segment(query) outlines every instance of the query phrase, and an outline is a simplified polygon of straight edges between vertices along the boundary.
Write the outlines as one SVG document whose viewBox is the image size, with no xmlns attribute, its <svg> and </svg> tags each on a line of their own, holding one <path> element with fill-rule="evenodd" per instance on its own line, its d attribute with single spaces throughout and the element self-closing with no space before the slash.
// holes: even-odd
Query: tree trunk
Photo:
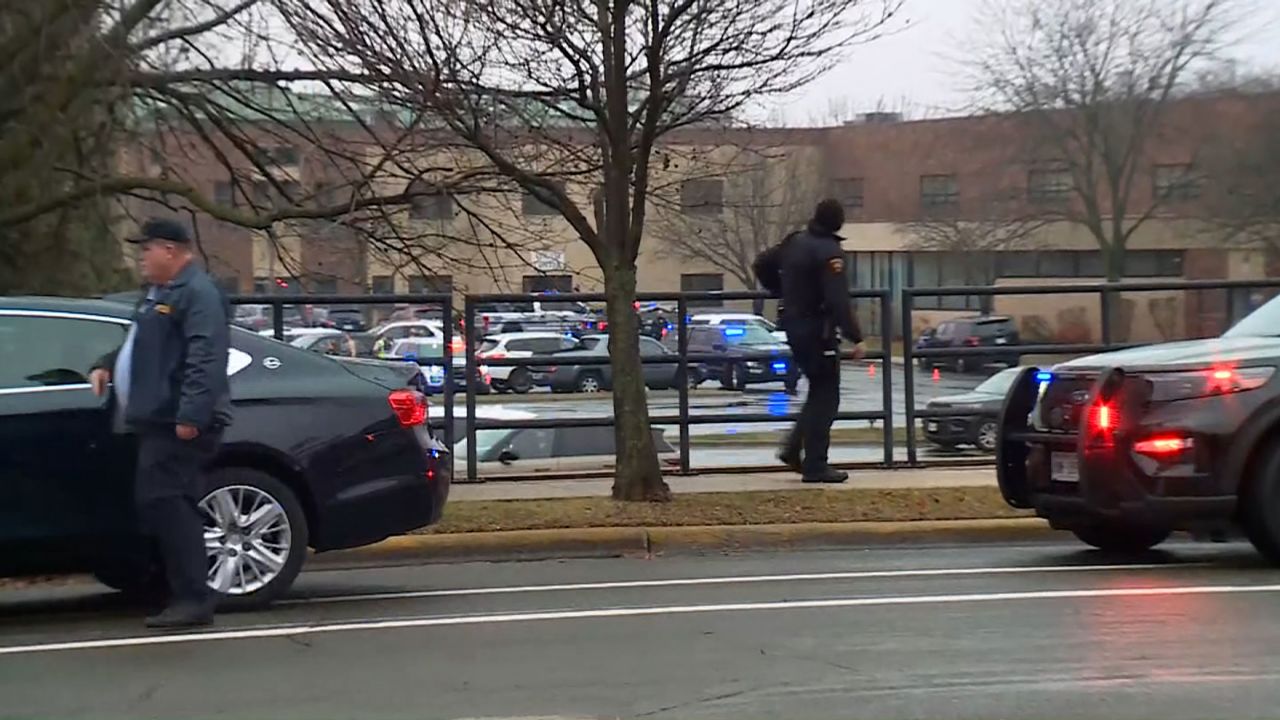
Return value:
<svg viewBox="0 0 1280 720">
<path fill-rule="evenodd" d="M 610 354 L 615 425 L 616 457 L 615 479 L 612 492 L 615 500 L 665 502 L 671 499 L 670 489 L 663 479 L 654 444 L 650 425 L 643 371 L 639 351 L 639 325 L 634 306 L 636 294 L 636 269 L 634 263 L 619 261 L 616 265 L 604 263 L 604 276 L 610 335 Z"/>
</svg>

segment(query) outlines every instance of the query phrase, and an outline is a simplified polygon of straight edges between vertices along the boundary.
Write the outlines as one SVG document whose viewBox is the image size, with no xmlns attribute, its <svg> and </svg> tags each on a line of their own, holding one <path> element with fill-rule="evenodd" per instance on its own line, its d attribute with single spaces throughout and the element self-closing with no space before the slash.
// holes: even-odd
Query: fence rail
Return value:
<svg viewBox="0 0 1280 720">
<path fill-rule="evenodd" d="M 992 356 L 992 346 L 916 348 L 914 344 L 915 298 L 945 296 L 1098 295 L 1100 311 L 1100 343 L 1033 343 L 998 346 L 1000 351 L 1026 355 L 1075 355 L 1134 347 L 1137 343 L 1113 342 L 1113 320 L 1116 298 L 1124 293 L 1171 291 L 1230 291 L 1237 289 L 1280 288 L 1280 278 L 1250 280 L 1157 281 L 973 287 L 935 287 L 903 288 L 897 299 L 903 350 L 902 397 L 906 429 L 906 463 L 895 458 L 893 369 L 894 297 L 889 289 L 854 290 L 849 296 L 878 303 L 880 349 L 867 352 L 863 360 L 882 363 L 880 410 L 839 413 L 837 420 L 882 423 L 883 435 L 882 467 L 942 464 L 937 461 L 921 462 L 918 451 L 917 420 L 972 416 L 972 410 L 916 408 L 915 360 Z M 605 302 L 605 293 L 508 293 L 465 296 L 461 318 L 465 336 L 465 382 L 460 389 L 452 371 L 454 356 L 451 335 L 457 315 L 453 296 L 443 293 L 426 294 L 346 295 L 292 294 L 242 295 L 231 298 L 232 304 L 270 305 L 273 336 L 285 339 L 285 306 L 328 305 L 361 306 L 438 306 L 446 340 L 442 343 L 444 420 L 442 429 L 449 447 L 454 447 L 456 393 L 463 392 L 467 409 L 463 442 L 467 442 L 466 480 L 478 480 L 477 430 L 614 426 L 613 415 L 496 420 L 477 418 L 478 366 L 509 367 L 551 364 L 552 355 L 519 358 L 480 358 L 477 353 L 478 306 L 491 303 L 572 302 Z M 692 365 L 725 361 L 724 355 L 689 352 L 690 318 L 696 304 L 705 302 L 760 301 L 768 296 L 756 291 L 638 293 L 637 302 L 675 303 L 676 357 L 640 357 L 641 365 L 677 365 L 678 413 L 650 416 L 651 424 L 677 426 L 680 473 L 692 473 L 690 428 L 697 425 L 771 423 L 796 420 L 797 414 L 746 412 L 695 416 L 691 411 L 688 377 Z M 770 352 L 734 352 L 731 359 L 737 363 L 778 357 Z M 573 364 L 588 367 L 609 365 L 608 357 L 573 357 Z M 993 461 L 958 459 L 944 463 L 966 465 Z M 1234 318 L 1232 302 L 1226 302 L 1228 326 Z"/>
</svg>

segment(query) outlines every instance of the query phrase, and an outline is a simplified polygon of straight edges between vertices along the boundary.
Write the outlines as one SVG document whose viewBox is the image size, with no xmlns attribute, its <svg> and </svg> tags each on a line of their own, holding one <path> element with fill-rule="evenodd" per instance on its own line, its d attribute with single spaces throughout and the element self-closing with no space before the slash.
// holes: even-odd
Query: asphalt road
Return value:
<svg viewBox="0 0 1280 720">
<path fill-rule="evenodd" d="M 176 636 L 143 631 L 135 610 L 87 585 L 0 593 L 0 717 L 119 718 L 285 718 L 439 719 L 549 716 L 579 718 L 996 718 L 1274 718 L 1280 703 L 1280 573 L 1265 567 L 1242 545 L 1182 545 L 1124 562 L 1067 545 L 936 547 L 728 556 L 459 565 L 304 573 L 294 599 L 267 612 L 221 616 L 215 630 Z"/>
</svg>

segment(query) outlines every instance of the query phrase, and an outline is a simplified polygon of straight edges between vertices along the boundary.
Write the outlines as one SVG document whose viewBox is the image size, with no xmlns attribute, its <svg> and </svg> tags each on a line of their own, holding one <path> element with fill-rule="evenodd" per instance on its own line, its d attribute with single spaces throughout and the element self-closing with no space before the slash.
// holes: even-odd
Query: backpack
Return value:
<svg viewBox="0 0 1280 720">
<path fill-rule="evenodd" d="M 759 254 L 753 263 L 753 272 L 759 285 L 775 297 L 780 297 L 782 292 L 782 252 L 788 242 L 799 233 L 793 232 L 782 239 L 779 244 L 769 248 Z"/>
</svg>

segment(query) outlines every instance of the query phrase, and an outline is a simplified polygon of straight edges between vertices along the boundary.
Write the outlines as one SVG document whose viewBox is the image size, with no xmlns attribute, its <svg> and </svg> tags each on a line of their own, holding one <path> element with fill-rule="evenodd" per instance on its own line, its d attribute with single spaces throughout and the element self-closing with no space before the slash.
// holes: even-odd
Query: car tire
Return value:
<svg viewBox="0 0 1280 720">
<path fill-rule="evenodd" d="M 1104 552 L 1128 554 L 1144 552 L 1153 548 L 1165 541 L 1172 532 L 1167 529 L 1149 525 L 1105 522 L 1100 522 L 1095 524 L 1080 526 L 1072 529 L 1073 534 L 1084 543 Z"/>
<path fill-rule="evenodd" d="M 508 380 L 505 384 L 506 388 L 517 394 L 527 394 L 533 387 L 533 383 L 531 374 L 528 369 L 521 367 L 517 367 L 512 372 Z"/>
<path fill-rule="evenodd" d="M 738 364 L 733 364 L 725 367 L 722 374 L 722 389 L 741 392 L 746 390 L 746 373 L 745 368 Z"/>
<path fill-rule="evenodd" d="M 995 453 L 998 445 L 998 429 L 996 421 L 992 420 L 982 421 L 975 435 L 974 443 L 977 448 L 983 452 L 988 453 Z"/>
<path fill-rule="evenodd" d="M 593 371 L 580 373 L 575 383 L 575 388 L 577 392 L 590 394 L 597 393 L 603 390 L 603 381 L 600 373 Z"/>
<path fill-rule="evenodd" d="M 1280 514 L 1275 503 L 1280 496 L 1280 443 L 1273 443 L 1254 467 L 1253 476 L 1246 479 L 1247 485 L 1242 492 L 1240 514 L 1245 535 L 1258 552 L 1272 564 L 1280 565 Z"/>
<path fill-rule="evenodd" d="M 258 531 L 269 531 L 259 536 L 259 558 L 264 551 L 275 550 L 278 561 L 266 563 L 249 559 L 247 567 L 259 574 L 250 580 L 234 569 L 252 556 L 243 550 L 247 542 L 238 549 L 228 543 L 221 548 L 243 554 L 221 555 L 221 561 L 233 563 L 226 571 L 232 574 L 230 591 L 221 593 L 219 603 L 221 607 L 237 610 L 259 608 L 270 604 L 289 590 L 300 571 L 308 551 L 309 527 L 300 501 L 292 489 L 278 479 L 256 469 L 232 467 L 216 470 L 210 475 L 207 494 L 200 504 L 204 513 L 206 538 L 213 533 L 229 533 L 233 538 L 243 532 L 255 532 L 241 519 L 229 520 L 225 517 L 234 507 L 238 518 L 262 512 L 263 507 L 271 508 L 259 523 Z M 213 583 L 215 575 L 223 566 L 212 564 L 210 570 L 210 586 L 216 588 Z M 206 544 L 217 542 L 217 538 L 210 538 Z M 283 544 L 283 557 L 278 555 Z"/>
</svg>

